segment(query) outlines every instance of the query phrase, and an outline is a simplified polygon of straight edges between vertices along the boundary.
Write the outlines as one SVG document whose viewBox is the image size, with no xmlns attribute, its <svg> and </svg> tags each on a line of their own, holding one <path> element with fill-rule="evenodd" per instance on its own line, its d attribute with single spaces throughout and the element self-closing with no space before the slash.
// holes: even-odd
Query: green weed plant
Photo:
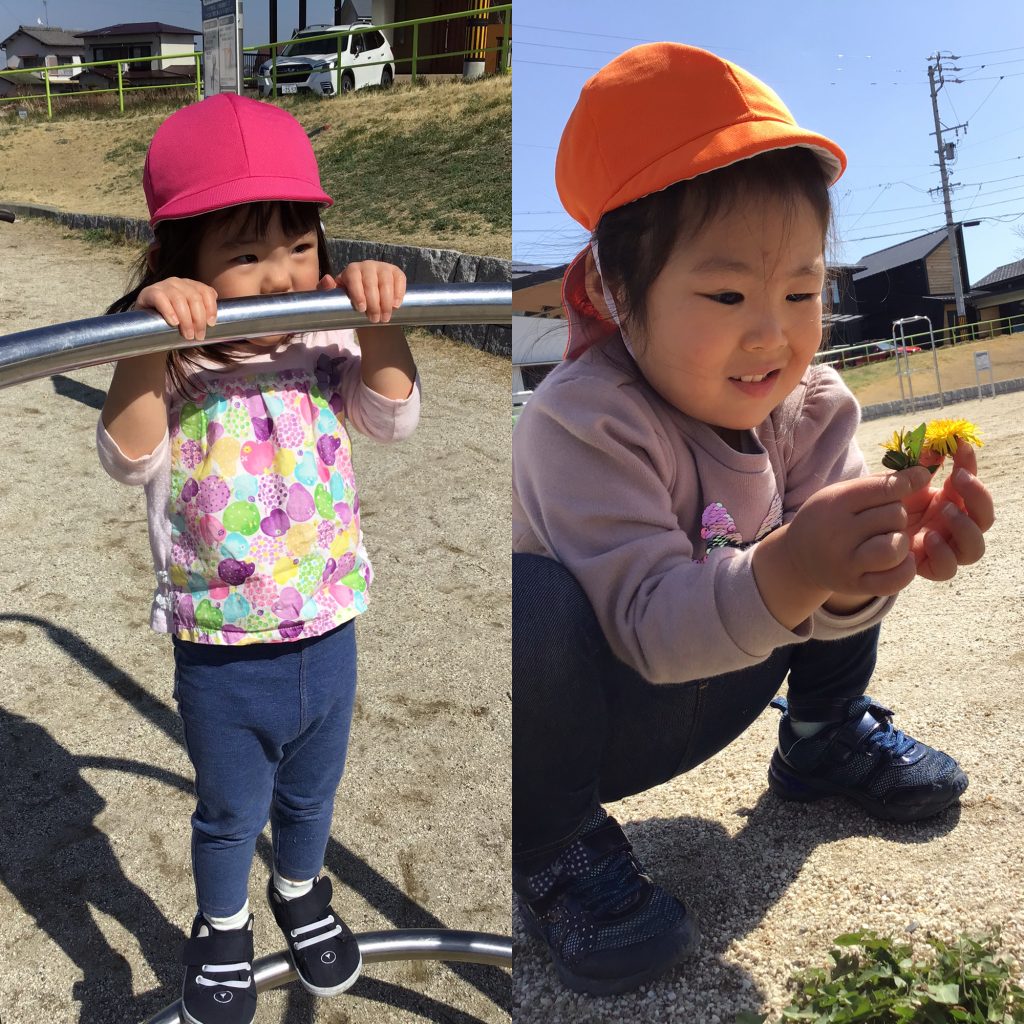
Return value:
<svg viewBox="0 0 1024 1024">
<path fill-rule="evenodd" d="M 964 935 L 951 944 L 930 935 L 924 940 L 929 950 L 924 959 L 915 959 L 913 947 L 867 930 L 838 936 L 830 953 L 834 965 L 828 970 L 820 968 L 800 972 L 790 980 L 794 993 L 793 1004 L 784 1010 L 777 1023 L 808 1022 L 815 1024 L 1024 1024 L 1024 996 L 1018 964 L 998 954 L 999 933 L 975 939 Z M 765 1024 L 769 1015 L 745 1011 L 736 1016 L 736 1024 Z"/>
</svg>

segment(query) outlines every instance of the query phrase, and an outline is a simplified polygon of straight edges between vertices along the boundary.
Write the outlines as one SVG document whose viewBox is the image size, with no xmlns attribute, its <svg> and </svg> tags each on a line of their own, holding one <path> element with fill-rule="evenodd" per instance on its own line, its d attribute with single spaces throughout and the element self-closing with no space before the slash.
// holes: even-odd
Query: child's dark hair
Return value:
<svg viewBox="0 0 1024 1024">
<path fill-rule="evenodd" d="M 676 245 L 696 235 L 719 214 L 745 199 L 770 199 L 785 204 L 787 216 L 791 217 L 799 200 L 808 200 L 821 221 L 823 248 L 831 236 L 832 212 L 830 197 L 821 164 L 809 148 L 797 147 L 766 152 L 674 185 L 603 214 L 593 235 L 598 247 L 602 275 L 627 326 L 642 332 L 647 326 L 647 300 L 650 287 L 665 266 Z"/>
<path fill-rule="evenodd" d="M 262 237 L 269 229 L 275 213 L 279 213 L 281 228 L 287 236 L 299 236 L 315 229 L 321 277 L 332 272 L 326 240 L 321 223 L 319 206 L 315 203 L 280 201 L 276 202 L 257 202 L 207 213 L 196 217 L 161 221 L 154 230 L 156 247 L 143 254 L 133 266 L 131 276 L 132 288 L 107 308 L 106 314 L 124 312 L 132 309 L 140 293 L 145 287 L 171 277 L 195 279 L 198 252 L 206 233 L 212 228 L 239 218 L 238 228 L 244 233 Z M 196 356 L 223 367 L 239 362 L 246 350 L 236 341 L 173 350 L 167 353 L 167 370 L 172 386 L 182 394 L 195 397 L 201 390 L 196 375 L 201 365 Z"/>
</svg>

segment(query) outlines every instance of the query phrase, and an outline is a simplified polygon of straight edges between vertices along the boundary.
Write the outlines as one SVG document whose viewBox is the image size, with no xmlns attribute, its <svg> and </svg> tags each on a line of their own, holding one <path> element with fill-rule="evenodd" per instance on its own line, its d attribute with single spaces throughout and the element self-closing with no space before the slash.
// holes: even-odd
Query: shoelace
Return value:
<svg viewBox="0 0 1024 1024">
<path fill-rule="evenodd" d="M 888 718 L 882 722 L 882 729 L 876 732 L 870 737 L 870 741 L 883 749 L 891 752 L 896 756 L 901 756 L 909 751 L 915 744 L 915 740 L 893 726 Z"/>
<path fill-rule="evenodd" d="M 340 925 L 327 932 L 296 943 L 294 948 L 298 950 L 333 937 L 341 933 L 342 929 Z M 331 924 L 334 919 L 330 916 L 313 923 L 291 930 L 290 934 L 293 938 Z"/>
<path fill-rule="evenodd" d="M 591 876 L 581 879 L 574 887 L 577 895 L 585 909 L 596 916 L 611 913 L 630 902 L 642 891 L 644 883 L 638 873 L 634 863 L 628 854 L 616 854 Z"/>
<path fill-rule="evenodd" d="M 252 983 L 251 964 L 247 962 L 232 964 L 202 964 L 202 971 L 206 973 L 249 972 L 249 977 L 245 981 L 208 978 L 202 973 L 196 977 L 196 984 L 206 986 L 223 986 L 235 988 L 248 988 Z"/>
</svg>

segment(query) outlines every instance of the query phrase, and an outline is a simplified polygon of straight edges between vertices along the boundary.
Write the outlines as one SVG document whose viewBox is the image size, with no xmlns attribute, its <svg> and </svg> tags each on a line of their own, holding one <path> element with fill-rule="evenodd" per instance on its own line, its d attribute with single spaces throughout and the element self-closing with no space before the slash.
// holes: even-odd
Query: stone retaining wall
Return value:
<svg viewBox="0 0 1024 1024">
<path fill-rule="evenodd" d="M 977 385 L 948 391 L 942 391 L 942 403 L 938 392 L 921 396 L 914 396 L 914 409 L 939 408 L 941 404 L 952 405 L 961 402 L 979 398 Z M 899 400 L 862 407 L 861 420 L 866 421 L 901 414 L 905 411 L 907 403 Z M 1024 390 L 1024 378 L 1013 379 L 995 382 L 995 391 L 997 395 L 1005 394 Z M 991 385 L 982 383 L 981 393 L 982 397 L 992 397 Z"/>
<path fill-rule="evenodd" d="M 342 267 L 354 261 L 372 259 L 394 263 L 404 271 L 410 284 L 507 283 L 511 281 L 511 261 L 496 258 L 463 254 L 452 250 L 424 248 L 366 241 L 331 238 L 328 242 L 332 265 Z M 111 231 L 130 240 L 148 243 L 153 237 L 147 221 L 135 218 L 69 212 L 46 206 L 4 202 L 3 206 L 21 216 L 33 216 L 47 218 L 75 229 L 102 229 Z M 511 359 L 511 325 L 445 325 L 428 329 L 492 354 Z"/>
</svg>

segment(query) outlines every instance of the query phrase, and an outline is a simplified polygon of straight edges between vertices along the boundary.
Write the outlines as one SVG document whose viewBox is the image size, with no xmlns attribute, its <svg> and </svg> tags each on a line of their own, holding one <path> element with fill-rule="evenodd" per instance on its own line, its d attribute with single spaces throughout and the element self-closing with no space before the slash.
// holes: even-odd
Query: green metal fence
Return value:
<svg viewBox="0 0 1024 1024">
<path fill-rule="evenodd" d="M 48 118 L 53 118 L 54 99 L 117 93 L 120 113 L 124 112 L 125 93 L 174 89 L 194 91 L 197 100 L 202 98 L 201 51 L 57 65 L 51 67 L 5 70 L 4 76 L 31 76 L 28 81 L 34 83 L 43 82 L 43 94 L 28 94 L 0 97 L 0 102 L 28 103 L 45 97 Z M 416 81 L 422 64 L 445 57 L 466 56 L 499 52 L 498 71 L 507 74 L 509 67 L 512 3 L 487 8 L 377 25 L 368 25 L 317 36 L 303 36 L 304 41 L 335 39 L 340 66 L 344 38 L 372 31 L 412 27 L 412 56 L 365 63 L 361 67 L 378 66 L 387 63 L 410 64 L 412 82 Z M 431 54 L 419 53 L 419 26 L 429 23 L 482 17 L 490 14 L 502 14 L 504 32 L 501 47 L 477 48 Z M 158 84 L 137 85 L 125 84 L 125 66 L 134 63 L 150 63 L 189 60 L 194 62 L 195 80 Z M 79 88 L 73 91 L 56 90 L 53 86 L 65 84 L 74 80 L 71 76 L 54 73 L 66 70 L 82 71 L 102 66 L 114 66 L 117 70 L 117 86 L 106 88 Z M 277 74 L 278 51 L 294 41 L 290 39 L 243 48 L 244 53 L 271 52 L 273 95 L 278 93 Z"/>
<path fill-rule="evenodd" d="M 1024 332 L 1024 313 L 991 320 L 936 329 L 932 332 L 926 331 L 901 336 L 898 340 L 899 347 L 912 346 L 931 348 L 933 335 L 935 348 L 988 339 L 1004 335 Z M 880 341 L 893 342 L 891 337 L 869 341 L 858 345 L 821 350 L 814 356 L 814 362 L 832 365 L 839 369 L 860 365 L 867 361 L 869 350 Z"/>
<path fill-rule="evenodd" d="M 174 54 L 164 54 L 142 57 L 68 64 L 42 68 L 7 70 L 3 72 L 4 76 L 28 75 L 35 76 L 35 82 L 42 78 L 48 118 L 53 118 L 53 98 L 89 96 L 117 93 L 120 112 L 124 113 L 124 97 L 126 93 L 151 90 L 184 89 L 194 91 L 197 99 L 202 97 L 200 68 L 201 50 Z M 173 83 L 150 85 L 132 85 L 124 83 L 124 65 L 134 63 L 168 62 L 175 60 L 190 60 L 194 61 L 195 75 L 194 82 L 187 79 Z M 66 75 L 54 75 L 53 72 L 65 69 L 83 70 L 103 66 L 117 66 L 117 87 L 77 89 L 73 92 L 53 91 L 51 84 L 62 84 L 75 80 Z M 30 94 L 0 97 L 0 102 L 18 102 L 25 103 L 40 97 Z"/>
<path fill-rule="evenodd" d="M 380 66 L 389 63 L 399 64 L 406 63 L 411 65 L 410 69 L 412 81 L 416 83 L 420 63 L 447 57 L 467 56 L 488 53 L 500 53 L 498 64 L 499 73 L 507 73 L 509 65 L 511 16 L 512 3 L 480 9 L 390 23 L 369 25 L 318 35 L 303 35 L 302 42 L 336 40 L 337 68 L 339 75 L 344 42 L 349 36 L 390 29 L 412 27 L 412 57 L 393 58 L 389 61 L 377 61 L 364 63 L 361 67 Z M 419 54 L 419 27 L 424 24 L 479 17 L 494 13 L 501 13 L 503 20 L 503 37 L 501 47 L 478 48 L 431 54 Z M 278 50 L 296 41 L 291 39 L 245 47 L 243 52 L 270 52 L 272 89 L 275 96 L 278 90 L 277 68 Z"/>
</svg>

